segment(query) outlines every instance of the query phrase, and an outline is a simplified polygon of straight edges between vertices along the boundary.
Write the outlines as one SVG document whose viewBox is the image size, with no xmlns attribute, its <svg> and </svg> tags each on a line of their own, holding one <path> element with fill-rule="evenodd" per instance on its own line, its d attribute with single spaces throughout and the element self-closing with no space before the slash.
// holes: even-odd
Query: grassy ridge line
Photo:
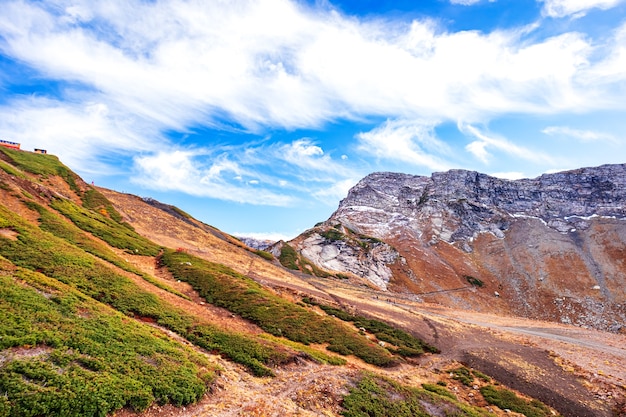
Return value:
<svg viewBox="0 0 626 417">
<path fill-rule="evenodd" d="M 61 162 L 56 156 L 47 154 L 40 154 L 9 149 L 4 147 L 0 147 L 0 152 L 4 153 L 13 163 L 17 168 L 27 172 L 44 177 L 55 176 L 61 176 L 69 186 L 76 194 L 80 195 L 81 191 L 77 184 L 80 178 Z"/>
<path fill-rule="evenodd" d="M 137 323 L 60 282 L 35 272 L 16 267 L 0 256 L 0 349 L 7 360 L 0 369 L 0 416 L 104 416 L 125 406 L 141 411 L 154 402 L 183 405 L 195 402 L 206 392 L 208 384 L 214 379 L 215 368 L 209 365 L 204 357 L 164 336 L 162 332 Z M 16 347 L 25 353 L 23 359 L 8 360 L 12 355 L 7 349 Z"/>
<path fill-rule="evenodd" d="M 308 309 L 282 299 L 252 280 L 223 265 L 206 261 L 183 252 L 166 250 L 161 259 L 176 278 L 190 283 L 198 293 L 210 303 L 223 307 L 253 322 L 272 335 L 285 337 L 293 341 L 307 344 L 312 343 L 327 344 L 329 350 L 345 355 L 352 354 L 371 364 L 379 366 L 390 366 L 396 363 L 398 358 L 382 347 L 357 333 L 356 329 L 347 326 L 329 317 L 321 316 Z"/>
<path fill-rule="evenodd" d="M 37 271 L 69 285 L 85 294 L 113 307 L 124 314 L 154 319 L 157 323 L 173 331 L 197 345 L 211 351 L 216 351 L 245 366 L 256 375 L 272 375 L 272 371 L 266 366 L 287 360 L 288 355 L 285 349 L 269 342 L 256 339 L 243 335 L 223 331 L 161 300 L 153 294 L 142 290 L 127 278 L 114 272 L 105 264 L 59 238 L 32 226 L 4 207 L 0 205 L 0 227 L 7 227 L 19 233 L 17 241 L 0 236 L 0 254 L 18 266 Z"/>
</svg>

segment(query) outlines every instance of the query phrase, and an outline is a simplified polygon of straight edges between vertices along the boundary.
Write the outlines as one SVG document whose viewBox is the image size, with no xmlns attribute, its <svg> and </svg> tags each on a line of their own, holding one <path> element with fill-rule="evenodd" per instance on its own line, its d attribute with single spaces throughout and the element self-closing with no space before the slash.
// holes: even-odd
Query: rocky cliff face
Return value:
<svg viewBox="0 0 626 417">
<path fill-rule="evenodd" d="M 460 307 L 503 312 L 615 330 L 626 322 L 626 164 L 595 167 L 545 175 L 532 179 L 509 181 L 470 171 L 454 170 L 427 177 L 393 173 L 374 173 L 361 180 L 349 193 L 329 220 L 295 241 L 299 251 L 321 267 L 354 273 L 370 280 L 380 288 L 408 293 L 423 299 Z M 324 234 L 332 228 L 371 237 L 385 243 L 395 255 L 379 257 L 375 262 L 364 246 L 347 239 L 326 239 Z"/>
</svg>

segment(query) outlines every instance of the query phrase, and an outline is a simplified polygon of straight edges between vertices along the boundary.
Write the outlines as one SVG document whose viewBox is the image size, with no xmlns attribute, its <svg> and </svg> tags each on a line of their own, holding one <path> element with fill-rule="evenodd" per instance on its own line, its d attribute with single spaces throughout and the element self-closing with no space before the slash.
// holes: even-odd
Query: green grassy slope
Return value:
<svg viewBox="0 0 626 417">
<path fill-rule="evenodd" d="M 242 365 L 255 376 L 272 376 L 274 367 L 290 361 L 300 353 L 319 362 L 341 366 L 347 362 L 335 354 L 353 355 L 370 364 L 389 367 L 434 349 L 416 338 L 382 323 L 355 316 L 327 307 L 289 301 L 224 265 L 209 262 L 178 251 L 161 247 L 139 235 L 98 191 L 85 183 L 53 156 L 0 149 L 0 332 L 0 416 L 105 416 L 125 407 L 140 411 L 155 403 L 181 405 L 191 404 L 203 396 L 219 371 L 200 351 L 211 352 Z M 123 250 L 126 258 L 137 255 L 154 257 L 178 279 L 189 282 L 206 301 L 251 321 L 267 333 L 259 335 L 231 332 L 166 301 L 138 284 L 127 273 L 148 281 L 188 302 L 189 298 L 139 270 L 117 254 L 113 248 Z M 347 406 L 355 398 L 368 395 L 366 378 L 346 399 Z M 362 326 L 388 344 L 384 347 L 365 337 L 357 328 Z M 195 345 L 190 348 L 167 336 L 163 329 L 171 331 Z M 63 197 L 61 192 L 53 189 L 60 177 L 73 195 Z M 421 390 L 414 401 L 435 395 Z M 332 353 L 321 351 L 317 344 L 325 345 Z"/>
</svg>

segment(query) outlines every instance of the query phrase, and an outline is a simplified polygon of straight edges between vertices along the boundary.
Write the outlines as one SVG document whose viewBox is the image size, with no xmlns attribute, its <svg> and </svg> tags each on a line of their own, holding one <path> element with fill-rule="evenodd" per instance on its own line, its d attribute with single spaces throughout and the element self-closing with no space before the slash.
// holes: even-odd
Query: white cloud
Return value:
<svg viewBox="0 0 626 417">
<path fill-rule="evenodd" d="M 389 120 L 369 132 L 362 132 L 357 135 L 360 150 L 381 159 L 399 161 L 416 166 L 423 166 L 433 170 L 444 170 L 449 168 L 449 164 L 436 155 L 449 153 L 449 147 L 437 138 L 434 131 L 436 123 L 432 122 L 407 120 Z"/>
<path fill-rule="evenodd" d="M 208 197 L 249 204 L 277 206 L 292 206 L 305 198 L 312 196 L 325 203 L 336 204 L 336 196 L 345 197 L 347 183 L 354 184 L 356 178 L 362 176 L 348 168 L 341 166 L 309 139 L 300 139 L 287 144 L 258 144 L 254 146 L 247 144 L 238 146 L 205 148 L 191 150 L 173 149 L 159 151 L 134 158 L 137 171 L 133 182 L 150 189 L 179 191 L 193 195 Z"/>
<path fill-rule="evenodd" d="M 106 171 L 113 173 L 109 167 L 99 160 L 99 156 L 120 153 L 129 153 L 156 148 L 163 145 L 165 141 L 161 134 L 154 128 L 131 116 L 117 113 L 118 109 L 103 102 L 95 101 L 62 102 L 35 96 L 12 100 L 0 107 L 0 137 L 7 138 L 22 143 L 24 149 L 43 148 L 54 154 L 63 156 L 62 161 L 83 173 L 96 173 Z"/>
<path fill-rule="evenodd" d="M 301 179 L 307 181 L 315 181 L 334 182 L 337 177 L 343 178 L 354 175 L 352 170 L 332 159 L 330 155 L 325 154 L 323 149 L 308 138 L 302 138 L 287 144 L 279 144 L 271 147 L 271 149 L 264 151 L 265 155 L 268 151 L 275 162 L 297 168 L 298 171 L 297 176 Z"/>
<path fill-rule="evenodd" d="M 138 172 L 133 181 L 149 189 L 156 189 L 162 191 L 176 191 L 198 196 L 214 198 L 242 203 L 275 206 L 288 206 L 294 204 L 295 198 L 256 187 L 252 189 L 243 184 L 238 179 L 236 183 L 228 181 L 224 173 L 238 173 L 243 171 L 236 162 L 230 161 L 225 157 L 221 157 L 206 166 L 199 157 L 203 155 L 185 151 L 172 150 L 174 151 L 161 151 L 151 155 L 136 157 L 135 161 Z"/>
<path fill-rule="evenodd" d="M 598 8 L 602 10 L 606 10 L 614 7 L 623 2 L 623 0 L 539 0 L 544 2 L 542 13 L 543 15 L 556 18 L 571 16 L 577 18 L 584 16 L 588 11 L 594 8 Z"/>
<path fill-rule="evenodd" d="M 568 137 L 579 140 L 583 142 L 590 142 L 601 141 L 616 142 L 617 140 L 613 135 L 595 131 L 576 129 L 565 126 L 550 126 L 543 129 L 542 133 L 552 136 L 559 136 Z"/>
<path fill-rule="evenodd" d="M 289 0 L 269 0 L 254 2 L 182 2 L 173 0 L 151 3 L 135 1 L 73 2 L 71 8 L 62 1 L 39 3 L 6 2 L 0 21 L 1 51 L 37 69 L 44 77 L 81 83 L 88 89 L 95 89 L 125 111 L 159 124 L 162 128 L 183 130 L 190 124 L 218 125 L 224 115 L 250 129 L 272 126 L 291 128 L 318 126 L 330 120 L 376 115 L 394 118 L 429 117 L 472 121 L 486 113 L 515 111 L 538 112 L 594 106 L 593 96 L 595 77 L 580 85 L 579 78 L 586 71 L 593 48 L 583 36 L 572 33 L 532 42 L 521 39 L 527 28 L 483 34 L 469 31 L 446 33 L 430 20 L 416 20 L 408 25 L 374 20 L 365 22 L 343 17 L 335 11 L 306 9 Z"/>
<path fill-rule="evenodd" d="M 513 143 L 507 139 L 493 135 L 484 133 L 474 126 L 469 125 L 459 124 L 459 130 L 466 134 L 467 136 L 474 137 L 476 140 L 468 144 L 465 149 L 472 154 L 483 163 L 487 164 L 492 156 L 487 149 L 496 150 L 515 157 L 534 162 L 553 163 L 553 158 L 540 152 L 531 150 Z"/>
<path fill-rule="evenodd" d="M 349 191 L 358 181 L 358 179 L 351 178 L 339 181 L 326 188 L 321 188 L 312 195 L 316 198 L 323 201 L 333 201 L 336 205 L 336 202 L 346 197 Z"/>
<path fill-rule="evenodd" d="M 490 174 L 491 176 L 504 179 L 511 180 L 515 180 L 525 178 L 527 177 L 521 172 L 511 171 L 513 172 L 498 172 Z"/>
</svg>

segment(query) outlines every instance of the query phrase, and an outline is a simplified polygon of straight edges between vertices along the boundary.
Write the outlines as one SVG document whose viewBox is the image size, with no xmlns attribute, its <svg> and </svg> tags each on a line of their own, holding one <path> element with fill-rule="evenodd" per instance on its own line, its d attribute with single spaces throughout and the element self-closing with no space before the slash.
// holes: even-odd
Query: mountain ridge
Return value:
<svg viewBox="0 0 626 417">
<path fill-rule="evenodd" d="M 0 150 L 0 325 L 0 416 L 76 415 L 157 416 L 271 415 L 338 416 L 365 410 L 376 415 L 414 415 L 414 409 L 433 416 L 451 412 L 464 416 L 504 416 L 508 413 L 486 401 L 493 396 L 514 398 L 518 407 L 530 407 L 541 416 L 552 415 L 553 410 L 494 383 L 508 375 L 525 375 L 526 385 L 513 378 L 506 385 L 550 404 L 566 416 L 585 415 L 607 417 L 622 407 L 620 385 L 622 357 L 607 356 L 608 342 L 620 346 L 617 336 L 584 332 L 590 354 L 572 357 L 568 351 L 582 344 L 572 341 L 564 349 L 550 332 L 572 333 L 572 328 L 548 326 L 539 335 L 554 351 L 552 355 L 528 342 L 521 343 L 515 333 L 500 336 L 458 320 L 454 314 L 401 296 L 385 299 L 361 278 L 327 273 L 296 257 L 311 275 L 284 268 L 267 253 L 247 248 L 241 241 L 195 219 L 175 207 L 148 199 L 88 185 L 53 156 Z M 339 242 L 344 231 L 362 247 L 377 248 L 385 244 L 382 240 L 340 227 L 323 234 Z M 593 376 L 594 366 L 580 359 L 599 356 L 607 359 L 602 377 Z M 574 376 L 558 360 L 573 360 L 581 367 Z M 505 357 L 509 367 L 491 367 Z M 530 366 L 542 370 L 532 375 L 523 373 Z M 486 342 L 492 348 L 487 356 L 482 354 Z M 498 316 L 482 316 L 496 325 Z M 490 373 L 489 377 L 470 365 Z"/>
<path fill-rule="evenodd" d="M 503 180 L 473 171 L 456 170 L 424 176 L 395 173 L 372 173 L 355 185 L 328 220 L 295 239 L 292 244 L 318 267 L 362 276 L 380 288 L 423 295 L 449 306 L 489 311 L 499 310 L 527 317 L 554 320 L 616 331 L 622 329 L 626 320 L 626 268 L 622 262 L 626 245 L 626 164 L 619 164 L 573 170 L 543 175 L 533 179 Z M 353 238 L 357 233 L 378 239 L 375 249 Z M 327 232 L 334 229 L 341 235 L 334 239 L 328 239 Z M 446 292 L 459 288 L 474 289 L 452 295 Z"/>
</svg>

